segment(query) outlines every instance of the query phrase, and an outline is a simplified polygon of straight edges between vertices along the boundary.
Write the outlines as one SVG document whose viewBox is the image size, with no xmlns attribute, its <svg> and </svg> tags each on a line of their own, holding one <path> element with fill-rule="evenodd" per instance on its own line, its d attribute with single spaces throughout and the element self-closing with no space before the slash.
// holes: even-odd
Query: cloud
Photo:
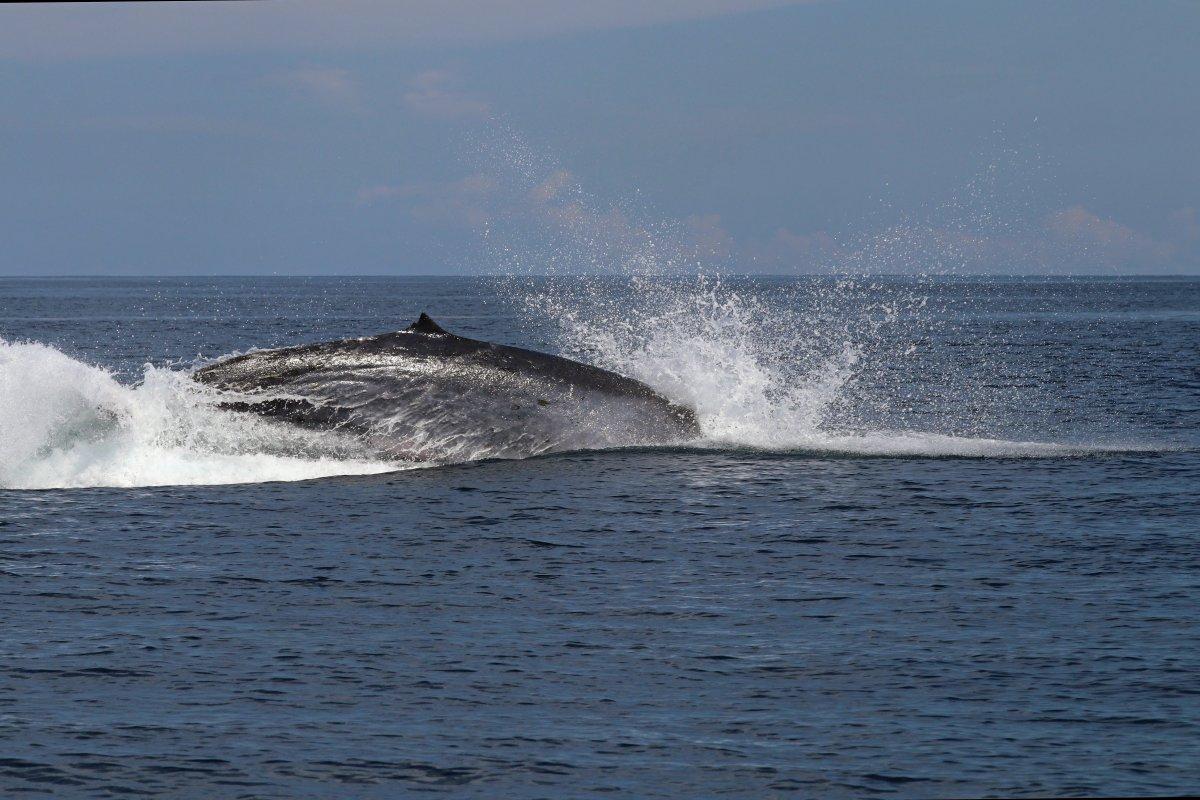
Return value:
<svg viewBox="0 0 1200 800">
<path fill-rule="evenodd" d="M 9 58 L 63 58 L 152 55 L 240 50 L 293 50 L 299 48 L 415 48 L 535 39 L 581 31 L 635 27 L 792 5 L 813 0 L 592 0 L 585 3 L 565 3 L 558 0 L 289 0 L 285 2 L 234 2 L 92 3 L 0 5 L 0 53 Z"/>
<path fill-rule="evenodd" d="M 1106 271 L 1130 273 L 1171 271 L 1178 268 L 1189 246 L 1200 245 L 1200 215 L 1192 207 L 1177 210 L 1169 218 L 1173 234 L 1164 238 L 1156 237 L 1077 205 L 1053 211 L 1023 227 L 1015 225 L 1005 231 L 983 230 L 967 225 L 921 223 L 901 224 L 843 239 L 822 231 L 798 233 L 783 227 L 766 240 L 744 242 L 733 248 L 734 260 L 765 272 L 775 271 L 919 274 L 966 273 L 1082 273 Z"/>
<path fill-rule="evenodd" d="M 973 229 L 969 226 L 897 226 L 869 237 L 853 253 L 853 260 L 863 268 L 895 272 L 1027 273 L 1033 271 L 1052 273 L 1087 273 L 1101 271 L 1131 273 L 1170 270 L 1179 251 L 1179 242 L 1153 236 L 1113 219 L 1104 217 L 1079 204 L 1053 211 L 1023 226 L 1014 225 L 1002 231 Z"/>
<path fill-rule="evenodd" d="M 362 105 L 362 97 L 360 88 L 348 70 L 334 67 L 308 66 L 268 76 L 266 82 L 285 87 L 300 95 L 330 107 L 341 109 L 359 110 Z"/>
<path fill-rule="evenodd" d="M 361 205 L 394 204 L 411 221 L 435 227 L 464 229 L 488 235 L 499 250 L 536 259 L 540 265 L 601 271 L 620 266 L 692 264 L 700 251 L 725 251 L 727 238 L 714 215 L 648 227 L 639 224 L 619 207 L 598 205 L 585 195 L 572 172 L 554 167 L 548 170 L 478 172 L 455 181 L 373 185 L 361 188 L 356 198 Z"/>
<path fill-rule="evenodd" d="M 453 73 L 445 70 L 429 70 L 416 75 L 410 83 L 409 89 L 404 95 L 404 102 L 413 111 L 423 116 L 444 119 L 478 118 L 487 117 L 491 112 L 487 103 L 466 94 L 459 89 L 457 78 Z"/>
<path fill-rule="evenodd" d="M 432 227 L 487 233 L 503 250 L 534 250 L 523 254 L 543 265 L 604 271 L 615 267 L 656 270 L 692 269 L 696 266 L 759 270 L 764 272 L 829 270 L 844 250 L 825 231 L 801 235 L 782 228 L 766 241 L 740 240 L 726 229 L 719 214 L 711 213 L 649 222 L 640 221 L 618 206 L 599 205 L 585 194 L 576 178 L 569 170 L 554 168 L 547 172 L 523 174 L 517 181 L 510 175 L 478 172 L 453 181 L 370 185 L 358 190 L 357 202 L 364 206 L 392 205 L 411 221 Z"/>
<path fill-rule="evenodd" d="M 443 182 L 423 182 L 394 185 L 380 185 L 365 187 L 358 192 L 357 201 L 363 205 L 375 205 L 383 203 L 397 203 L 410 218 L 418 222 L 437 227 L 462 228 L 478 231 L 491 222 L 497 213 L 495 199 L 498 187 L 494 177 L 478 172 L 455 181 Z"/>
<path fill-rule="evenodd" d="M 1044 222 L 1050 237 L 1061 243 L 1079 248 L 1079 255 L 1096 260 L 1106 265 L 1122 265 L 1161 262 L 1167 261 L 1175 254 L 1176 248 L 1173 244 L 1157 240 L 1116 221 L 1100 217 L 1082 206 L 1078 205 L 1049 214 Z"/>
<path fill-rule="evenodd" d="M 486 232 L 505 249 L 534 249 L 523 254 L 542 264 L 594 271 L 620 267 L 655 271 L 703 267 L 767 273 L 882 273 L 899 274 L 1060 272 L 1085 273 L 1100 270 L 1129 273 L 1169 271 L 1178 266 L 1177 257 L 1200 244 L 1200 212 L 1190 206 L 1170 214 L 1173 236 L 1158 239 L 1077 205 L 1055 210 L 1020 232 L 1002 233 L 928 224 L 897 225 L 847 239 L 822 230 L 799 232 L 783 226 L 765 238 L 741 237 L 728 230 L 719 214 L 709 213 L 645 223 L 617 206 L 598 205 L 583 192 L 576 177 L 568 170 L 557 168 L 525 175 L 516 183 L 500 174 L 478 172 L 454 181 L 367 186 L 357 193 L 363 205 L 397 204 L 412 221 L 435 227 Z"/>
<path fill-rule="evenodd" d="M 572 175 L 568 170 L 559 169 L 554 171 L 545 179 L 535 185 L 529 194 L 532 201 L 537 204 L 546 204 L 558 198 L 564 191 L 576 185 Z"/>
</svg>

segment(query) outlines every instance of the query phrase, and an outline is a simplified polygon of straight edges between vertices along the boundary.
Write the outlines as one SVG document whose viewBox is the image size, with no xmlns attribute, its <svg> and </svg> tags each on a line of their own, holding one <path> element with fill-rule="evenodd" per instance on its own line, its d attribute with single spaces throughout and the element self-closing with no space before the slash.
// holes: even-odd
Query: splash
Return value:
<svg viewBox="0 0 1200 800">
<path fill-rule="evenodd" d="M 820 353 L 815 346 L 790 352 L 787 365 L 775 356 L 782 354 L 762 346 L 778 334 L 782 321 L 775 308 L 758 297 L 726 288 L 720 280 L 660 281 L 638 278 L 624 286 L 610 281 L 601 287 L 590 281 L 546 284 L 526 300 L 531 313 L 556 321 L 559 327 L 559 344 L 566 353 L 643 381 L 672 400 L 696 410 L 706 440 L 770 448 L 781 446 L 780 432 L 817 427 L 851 373 L 859 353 L 848 342 Z"/>
<path fill-rule="evenodd" d="M 992 407 L 971 394 L 976 387 L 954 387 L 955 371 L 936 376 L 918 368 L 916 343 L 928 326 L 924 318 L 927 300 L 910 286 L 851 279 L 791 281 L 741 279 L 730 282 L 712 276 L 671 280 L 640 276 L 625 282 L 587 279 L 547 280 L 521 299 L 529 318 L 550 319 L 564 352 L 643 381 L 672 400 L 695 409 L 704 436 L 698 445 L 719 449 L 754 449 L 813 456 L 1014 458 L 1075 456 L 1160 449 L 1138 444 L 1117 445 L 1002 437 L 986 432 L 1002 426 Z M 921 394 L 941 378 L 957 391 L 938 406 L 936 394 Z M 920 427 L 913 422 L 937 420 L 952 428 Z M 962 416 L 976 408 L 979 418 Z M 957 419 L 946 406 L 957 406 Z"/>
<path fill-rule="evenodd" d="M 0 339 L 0 488 L 39 489 L 48 488 L 240 483 L 301 480 L 336 475 L 377 473 L 398 469 L 395 463 L 371 459 L 340 438 L 276 425 L 251 416 L 218 410 L 213 396 L 181 372 L 147 367 L 141 383 L 134 387 L 123 386 L 109 372 L 73 359 L 56 349 L 39 343 L 10 343 Z"/>
<path fill-rule="evenodd" d="M 829 275 L 780 278 L 722 275 L 721 267 L 696 250 L 678 224 L 644 221 L 626 207 L 607 212 L 561 169 L 544 178 L 526 145 L 518 142 L 511 192 L 537 197 L 555 213 L 538 214 L 536 236 L 505 238 L 495 257 L 509 273 L 500 283 L 531 330 L 549 323 L 548 338 L 566 355 L 642 380 L 671 400 L 695 409 L 708 446 L 867 455 L 944 456 L 1051 456 L 1094 452 L 1106 448 L 997 434 L 1029 427 L 1032 387 L 989 381 L 989 364 L 970 374 L 946 347 L 956 334 L 947 328 L 953 298 L 937 292 L 939 269 L 894 280 L 873 273 L 886 252 L 929 261 L 909 237 L 881 236 L 870 247 L 860 244 L 842 270 Z"/>
<path fill-rule="evenodd" d="M 549 325 L 543 337 L 566 355 L 642 380 L 670 399 L 696 410 L 707 444 L 716 447 L 751 447 L 785 451 L 944 456 L 1058 455 L 1094 451 L 1090 446 L 1037 441 L 1039 428 L 1028 409 L 1048 404 L 1029 402 L 1039 389 L 1015 380 L 1003 386 L 991 379 L 1000 364 L 966 364 L 948 349 L 954 297 L 938 289 L 937 276 L 953 275 L 968 262 L 969 231 L 1004 227 L 1006 216 L 993 214 L 1005 159 L 992 159 L 986 174 L 971 182 L 959 197 L 930 211 L 929 220 L 908 220 L 834 244 L 824 262 L 805 264 L 822 274 L 770 279 L 735 274 L 751 264 L 731 241 L 698 239 L 686 222 L 640 212 L 635 202 L 604 202 L 589 193 L 568 169 L 508 125 L 497 124 L 478 139 L 476 154 L 508 213 L 495 215 L 484 228 L 485 260 L 505 275 L 500 285 L 530 330 Z M 881 272 L 903 274 L 903 279 L 882 278 Z"/>
<path fill-rule="evenodd" d="M 820 300 L 802 314 L 791 290 L 779 285 L 763 295 L 716 282 L 666 284 L 635 281 L 620 291 L 586 293 L 587 301 L 544 290 L 529 299 L 560 325 L 564 347 L 580 358 L 641 379 L 669 398 L 696 409 L 703 439 L 688 444 L 717 449 L 758 449 L 806 456 L 999 457 L 1056 457 L 1084 455 L 1114 448 L 887 427 L 856 418 L 853 385 L 878 383 L 865 368 L 875 333 L 895 324 L 896 308 L 885 306 L 848 318 L 834 310 L 844 288 L 799 293 Z M 489 457 L 519 458 L 541 452 L 538 448 L 462 452 L 454 437 L 440 440 L 424 464 L 399 463 L 354 437 L 308 430 L 219 409 L 220 397 L 182 372 L 148 366 L 137 386 L 122 386 L 109 372 L 73 359 L 48 345 L 0 341 L 0 488 L 25 489 L 247 483 L 302 480 L 338 475 L 367 474 Z M 639 444 L 635 427 L 623 428 L 623 444 Z M 654 299 L 630 306 L 629 293 Z M 579 447 L 611 447 L 599 441 Z M 821 325 L 822 314 L 838 323 Z M 798 336 L 800 318 L 809 326 Z"/>
</svg>

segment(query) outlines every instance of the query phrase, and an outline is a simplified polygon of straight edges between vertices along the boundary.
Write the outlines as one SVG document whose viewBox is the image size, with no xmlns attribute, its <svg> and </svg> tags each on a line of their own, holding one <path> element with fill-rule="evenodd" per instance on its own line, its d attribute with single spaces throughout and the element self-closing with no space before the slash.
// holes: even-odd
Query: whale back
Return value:
<svg viewBox="0 0 1200 800">
<path fill-rule="evenodd" d="M 199 382 L 234 395 L 222 403 L 228 409 L 255 413 L 309 427 L 327 428 L 358 437 L 375 453 L 424 461 L 457 461 L 488 457 L 520 457 L 555 451 L 681 442 L 699 435 L 694 412 L 660 396 L 644 383 L 566 358 L 454 335 L 424 314 L 405 330 L 361 338 L 251 352 L 203 367 L 192 375 Z"/>
</svg>

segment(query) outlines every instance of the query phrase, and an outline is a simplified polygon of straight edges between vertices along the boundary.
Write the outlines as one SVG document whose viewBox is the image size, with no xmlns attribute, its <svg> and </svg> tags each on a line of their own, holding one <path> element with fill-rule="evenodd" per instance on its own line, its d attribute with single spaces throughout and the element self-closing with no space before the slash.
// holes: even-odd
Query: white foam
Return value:
<svg viewBox="0 0 1200 800">
<path fill-rule="evenodd" d="M 54 348 L 38 343 L 10 343 L 0 339 L 0 488 L 31 489 L 110 486 L 119 487 L 190 484 L 218 484 L 302 480 L 335 475 L 378 473 L 398 469 L 395 463 L 371 459 L 355 452 L 352 443 L 334 436 L 299 430 L 216 408 L 212 395 L 181 372 L 147 367 L 142 381 L 134 387 L 122 385 L 106 370 L 80 362 Z"/>
<path fill-rule="evenodd" d="M 639 379 L 671 399 L 695 409 L 702 432 L 701 446 L 864 456 L 947 457 L 1059 457 L 1104 452 L 1155 449 L 1137 445 L 1113 446 L 951 435 L 933 431 L 882 429 L 860 424 L 852 428 L 832 420 L 831 411 L 843 400 L 846 386 L 862 368 L 861 349 L 884 331 L 898 313 L 897 306 L 879 306 L 854 319 L 839 316 L 840 310 L 819 308 L 826 299 L 817 298 L 815 318 L 779 318 L 760 301 L 703 280 L 692 286 L 654 284 L 643 280 L 634 305 L 610 304 L 583 314 L 579 297 L 549 291 L 528 300 L 532 310 L 559 323 L 565 348 L 608 368 Z M 919 311 L 920 299 L 911 304 Z"/>
</svg>

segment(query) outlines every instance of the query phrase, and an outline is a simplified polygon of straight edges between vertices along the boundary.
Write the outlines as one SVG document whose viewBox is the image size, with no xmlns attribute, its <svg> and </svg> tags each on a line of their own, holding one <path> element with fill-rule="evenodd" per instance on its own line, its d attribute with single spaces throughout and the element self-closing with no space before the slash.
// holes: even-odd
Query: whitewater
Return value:
<svg viewBox="0 0 1200 800">
<path fill-rule="evenodd" d="M 570 292 L 552 285 L 523 295 L 526 319 L 535 313 L 552 324 L 551 334 L 563 353 L 645 382 L 666 397 L 696 410 L 703 436 L 687 447 L 721 450 L 747 449 L 812 456 L 913 457 L 1057 457 L 1146 448 L 1141 443 L 1115 445 L 1015 439 L 872 425 L 845 414 L 845 397 L 865 369 L 879 369 L 867 363 L 863 353 L 899 324 L 894 304 L 882 316 L 869 307 L 855 314 L 803 311 L 784 316 L 755 297 L 717 285 L 634 287 L 644 301 L 636 305 L 616 300 L 589 308 L 574 283 Z M 229 484 L 308 480 L 339 475 L 364 475 L 493 457 L 491 452 L 460 453 L 446 442 L 443 455 L 418 463 L 383 457 L 354 436 L 308 430 L 218 408 L 222 396 L 190 379 L 191 367 L 143 365 L 141 378 L 120 380 L 111 369 L 70 356 L 51 345 L 33 341 L 0 339 L 0 488 L 21 489 Z"/>
<path fill-rule="evenodd" d="M 147 366 L 141 380 L 133 386 L 121 384 L 108 370 L 73 359 L 55 348 L 37 342 L 11 343 L 0 339 L 0 488 L 32 489 L 107 486 L 123 487 L 303 480 L 333 475 L 364 474 L 394 470 L 400 465 L 356 457 L 344 443 L 332 437 L 266 423 L 253 416 L 218 410 L 213 396 L 190 379 L 187 372 Z"/>
</svg>

